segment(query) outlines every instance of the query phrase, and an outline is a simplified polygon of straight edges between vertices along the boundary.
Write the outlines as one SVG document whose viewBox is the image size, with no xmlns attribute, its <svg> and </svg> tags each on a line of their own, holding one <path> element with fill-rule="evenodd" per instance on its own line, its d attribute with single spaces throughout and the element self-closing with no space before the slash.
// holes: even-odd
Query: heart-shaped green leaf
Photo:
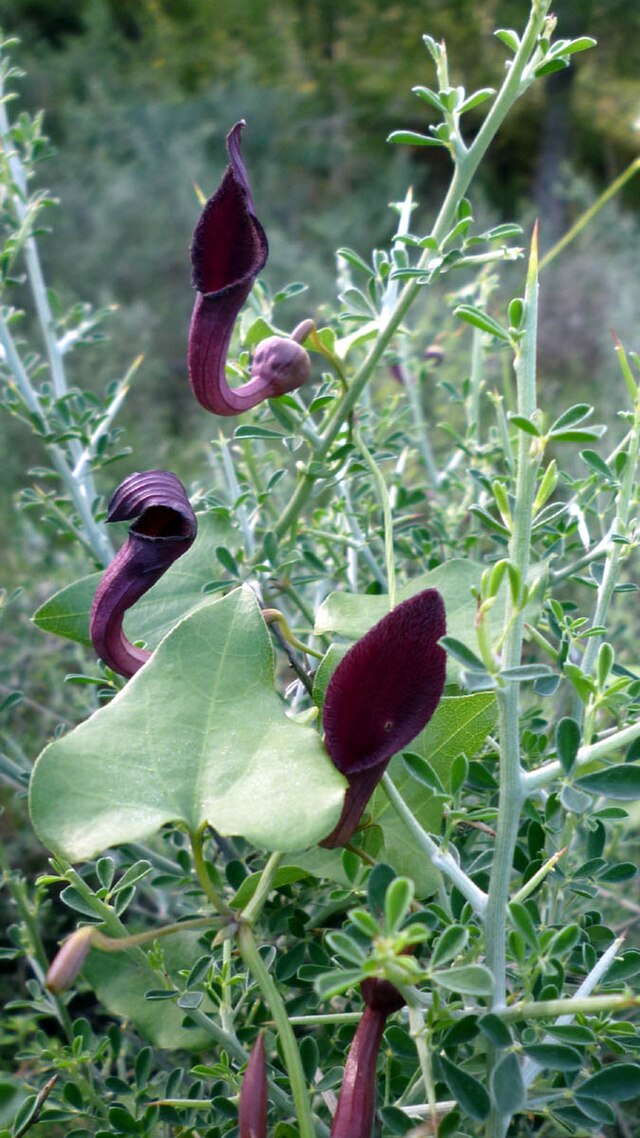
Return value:
<svg viewBox="0 0 640 1138">
<path fill-rule="evenodd" d="M 451 766 L 456 756 L 462 753 L 469 759 L 473 758 L 496 723 L 498 712 L 496 700 L 492 692 L 478 692 L 467 695 L 443 697 L 430 722 L 411 745 L 411 750 L 427 759 L 440 778 L 446 789 L 451 789 Z"/>
<path fill-rule="evenodd" d="M 333 829 L 341 811 L 345 782 L 329 760 L 316 730 L 290 721 L 273 686 L 273 657 L 269 636 L 253 592 L 245 586 L 222 599 L 206 601 L 176 625 L 151 658 L 116 697 L 84 723 L 45 749 L 34 766 L 29 803 L 34 826 L 44 845 L 73 862 L 89 857 L 112 845 L 146 839 L 167 822 L 180 820 L 193 832 L 207 821 L 223 834 L 244 836 L 258 847 L 271 850 L 300 850 L 319 841 Z"/>
<path fill-rule="evenodd" d="M 479 591 L 484 568 L 481 564 L 462 558 L 455 558 L 429 571 L 413 578 L 397 590 L 396 602 L 399 603 L 427 588 L 436 588 L 442 596 L 446 609 L 447 635 L 458 640 L 474 653 L 478 652 L 476 625 L 478 602 L 472 590 Z M 328 596 L 317 611 L 315 625 L 316 635 L 334 633 L 349 640 L 358 640 L 389 611 L 389 595 L 352 594 L 335 592 Z M 546 567 L 535 564 L 528 574 L 530 597 L 525 610 L 530 621 L 539 608 L 546 578 Z M 504 622 L 506 587 L 504 584 L 489 615 L 489 628 L 496 633 L 501 630 Z M 456 682 L 460 669 L 459 664 L 449 655 L 447 662 L 447 679 Z"/>
<path fill-rule="evenodd" d="M 427 588 L 436 588 L 443 598 L 446 610 L 447 632 L 465 644 L 473 651 L 477 651 L 475 624 L 478 604 L 470 589 L 479 589 L 483 569 L 480 564 L 458 557 L 409 581 L 397 590 L 397 604 Z M 389 597 L 385 595 L 348 594 L 335 592 L 330 594 L 322 604 L 316 615 L 315 630 L 318 635 L 332 632 L 351 640 L 358 640 L 389 611 Z M 459 664 L 448 655 L 447 664 L 447 679 L 455 682 L 459 672 Z M 498 614 L 495 627 L 500 628 L 502 615 Z"/>
<path fill-rule="evenodd" d="M 90 953 L 82 971 L 103 1004 L 113 1015 L 120 1016 L 134 1023 L 141 1035 L 160 1048 L 202 1049 L 211 1044 L 211 1035 L 201 1028 L 185 1025 L 185 1012 L 178 1007 L 175 999 L 154 1000 L 145 998 L 147 992 L 154 989 L 161 990 L 175 980 L 179 988 L 181 981 L 180 972 L 195 962 L 202 950 L 198 941 L 198 934 L 184 931 L 163 940 L 162 973 L 153 968 L 143 949 L 133 949 L 128 952 L 106 953 L 95 949 Z M 202 1011 L 209 1012 L 213 1010 L 209 997 L 205 996 L 202 1006 Z"/>
<path fill-rule="evenodd" d="M 397 591 L 397 604 L 428 588 L 437 588 L 444 599 L 447 617 L 447 632 L 464 641 L 471 631 L 475 647 L 475 621 L 477 602 L 470 592 L 472 586 L 479 587 L 482 573 L 482 565 L 459 558 L 450 561 L 411 580 Z M 322 604 L 316 615 L 315 630 L 318 635 L 333 632 L 348 639 L 357 640 L 389 612 L 389 597 L 385 595 L 348 594 L 335 592 L 330 594 Z"/>
</svg>

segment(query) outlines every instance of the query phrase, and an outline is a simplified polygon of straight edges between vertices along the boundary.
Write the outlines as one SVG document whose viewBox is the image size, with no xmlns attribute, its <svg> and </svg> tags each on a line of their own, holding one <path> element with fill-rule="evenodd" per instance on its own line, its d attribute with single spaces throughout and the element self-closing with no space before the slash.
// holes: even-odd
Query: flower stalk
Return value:
<svg viewBox="0 0 640 1138">
<path fill-rule="evenodd" d="M 260 953 L 250 926 L 242 922 L 237 931 L 237 944 L 244 962 L 256 981 L 269 1008 L 277 1029 L 296 1112 L 300 1138 L 316 1138 L 316 1135 L 306 1081 L 295 1036 L 288 1017 L 286 1008 L 279 991 Z"/>
</svg>

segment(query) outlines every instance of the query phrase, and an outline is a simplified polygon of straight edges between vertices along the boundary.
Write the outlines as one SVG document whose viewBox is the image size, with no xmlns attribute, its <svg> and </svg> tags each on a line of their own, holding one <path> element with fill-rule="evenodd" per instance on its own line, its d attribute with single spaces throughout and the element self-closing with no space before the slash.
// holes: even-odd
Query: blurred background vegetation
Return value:
<svg viewBox="0 0 640 1138">
<path fill-rule="evenodd" d="M 431 63 L 420 37 L 426 32 L 448 43 L 452 82 L 472 87 L 494 86 L 504 67 L 505 48 L 490 35 L 496 26 L 521 27 L 529 6 L 522 0 L 254 0 L 26 0 L 0 0 L 0 26 L 23 41 L 17 59 L 27 73 L 19 94 L 31 111 L 43 106 L 54 153 L 41 175 L 61 203 L 51 215 L 52 232 L 41 243 L 48 281 L 65 305 L 80 299 L 119 308 L 109 323 L 110 349 L 78 355 L 81 385 L 101 388 L 143 351 L 145 358 L 125 417 L 140 462 L 180 461 L 184 440 L 212 429 L 198 416 L 185 381 L 185 346 L 191 302 L 188 244 L 199 208 L 193 186 L 212 192 L 225 163 L 223 136 L 239 116 L 248 119 L 245 148 L 260 215 L 270 236 L 271 256 L 265 277 L 274 290 L 293 278 L 310 285 L 291 320 L 334 300 L 335 248 L 348 243 L 366 257 L 394 233 L 395 215 L 387 207 L 413 183 L 421 232 L 426 230 L 441 200 L 450 170 L 446 151 L 389 146 L 385 137 L 400 126 L 423 130 L 428 109 L 411 94 L 411 85 L 432 82 Z M 640 138 L 640 8 L 623 0 L 558 0 L 559 35 L 590 34 L 600 45 L 540 84 L 519 104 L 497 141 L 473 194 L 475 211 L 500 221 L 541 219 L 543 245 L 548 247 L 638 153 Z M 622 196 L 548 273 L 543 288 L 542 366 L 546 382 L 598 387 L 616 373 L 608 330 L 613 325 L 623 339 L 637 329 L 639 177 Z M 4 484 L 9 496 L 23 480 L 34 443 L 5 420 L 3 450 L 11 468 Z"/>
<path fill-rule="evenodd" d="M 199 207 L 194 185 L 212 193 L 225 166 L 224 136 L 235 120 L 246 117 L 245 152 L 259 212 L 272 244 L 265 279 L 272 292 L 297 279 L 310 287 L 281 306 L 283 327 L 309 314 L 319 317 L 335 300 L 336 248 L 347 243 L 367 259 L 372 247 L 388 244 L 398 217 L 388 206 L 414 187 L 416 232 L 426 232 L 441 202 L 450 171 L 446 151 L 390 146 L 385 139 L 397 127 L 424 130 L 430 110 L 411 93 L 411 87 L 434 80 L 422 34 L 447 40 L 452 82 L 471 88 L 498 85 L 506 50 L 491 34 L 496 26 L 522 28 L 529 6 L 521 0 L 231 0 L 0 0 L 0 27 L 22 41 L 12 54 L 25 72 L 15 107 L 43 108 L 52 151 L 39 176 L 59 202 L 39 243 L 47 279 L 63 309 L 78 301 L 116 307 L 104 326 L 111 343 L 83 347 L 69 359 L 71 382 L 101 394 L 142 352 L 145 357 L 119 421 L 133 453 L 100 482 L 105 496 L 130 469 L 165 465 L 189 482 L 207 475 L 207 442 L 220 428 L 194 405 L 186 377 L 186 341 L 192 299 L 188 246 Z M 522 100 L 500 134 L 471 196 L 479 223 L 540 218 L 543 248 L 549 248 L 638 153 L 640 136 L 640 7 L 625 0 L 557 0 L 560 36 L 595 35 L 600 45 L 539 84 Z M 609 331 L 613 327 L 628 348 L 638 350 L 640 177 L 633 179 L 543 276 L 540 356 L 542 401 L 592 399 L 606 415 L 608 385 L 621 385 Z M 29 614 L 58 584 L 89 569 L 85 555 L 45 536 L 15 504 L 32 466 L 43 461 L 38 443 L 24 426 L 5 415 L 0 420 L 3 472 L 0 513 L 5 588 L 26 587 L 4 629 L 0 700 L 19 687 L 49 705 L 51 664 L 41 635 L 30 632 Z M 428 300 L 425 337 L 450 334 L 448 366 L 460 381 L 468 365 L 466 331 L 454 338 L 445 291 Z M 17 701 L 4 708 L 4 725 L 36 750 L 57 717 Z M 505 267 L 503 290 L 491 299 L 497 315 L 503 298 L 521 289 L 522 266 Z M 482 121 L 484 106 L 465 119 L 473 131 Z M 60 645 L 50 648 L 60 665 Z"/>
</svg>

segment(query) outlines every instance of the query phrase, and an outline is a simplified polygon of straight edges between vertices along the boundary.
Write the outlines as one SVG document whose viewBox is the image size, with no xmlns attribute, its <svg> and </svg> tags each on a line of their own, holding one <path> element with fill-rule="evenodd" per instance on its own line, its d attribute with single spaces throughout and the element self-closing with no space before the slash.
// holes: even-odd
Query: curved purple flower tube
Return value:
<svg viewBox="0 0 640 1138">
<path fill-rule="evenodd" d="M 348 1054 L 339 1098 L 330 1133 L 330 1138 L 371 1138 L 376 1104 L 376 1066 L 381 1042 L 389 1015 L 403 1007 L 405 1003 L 404 997 L 387 981 L 372 978 L 361 983 L 361 992 L 365 1006 Z"/>
<path fill-rule="evenodd" d="M 105 572 L 96 592 L 90 614 L 90 634 L 96 652 L 108 667 L 129 679 L 152 654 L 131 644 L 123 633 L 123 620 L 126 612 L 193 543 L 197 530 L 196 518 L 181 481 L 171 472 L 153 470 L 132 474 L 121 483 L 109 502 L 107 522 L 133 520 L 127 541 Z"/>
<path fill-rule="evenodd" d="M 438 642 L 447 630 L 443 599 L 435 589 L 427 589 L 399 604 L 349 649 L 334 672 L 327 688 L 323 710 L 325 745 L 334 764 L 349 781 L 341 816 L 335 829 L 321 844 L 329 848 L 344 845 L 356 829 L 364 808 L 381 778 L 391 757 L 408 744 L 428 723 L 441 697 L 445 682 L 446 654 Z"/>
<path fill-rule="evenodd" d="M 266 234 L 255 213 L 255 207 L 240 147 L 241 132 L 245 122 L 239 121 L 227 135 L 227 147 L 230 161 L 219 187 L 205 205 L 194 232 L 191 250 L 193 271 L 192 282 L 198 293 L 191 320 L 188 350 L 189 377 L 195 397 L 205 409 L 219 415 L 230 416 L 246 411 L 265 399 L 276 397 L 301 386 L 309 377 L 311 366 L 309 357 L 301 344 L 313 327 L 313 322 L 307 320 L 298 326 L 290 338 L 271 336 L 258 345 L 253 362 L 250 381 L 235 389 L 228 386 L 225 373 L 226 360 L 235 321 L 267 259 L 268 245 Z"/>
</svg>

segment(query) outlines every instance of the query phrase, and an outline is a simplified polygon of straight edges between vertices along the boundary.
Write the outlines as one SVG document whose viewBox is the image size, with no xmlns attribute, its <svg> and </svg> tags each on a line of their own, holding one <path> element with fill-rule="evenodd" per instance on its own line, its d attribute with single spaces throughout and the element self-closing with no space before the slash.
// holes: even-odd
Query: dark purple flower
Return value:
<svg viewBox="0 0 640 1138">
<path fill-rule="evenodd" d="M 311 367 L 308 354 L 301 345 L 314 324 L 307 320 L 297 328 L 290 338 L 273 336 L 259 344 L 255 354 L 250 381 L 235 389 L 229 387 L 225 373 L 227 355 L 235 321 L 267 259 L 268 245 L 266 235 L 258 219 L 240 148 L 242 121 L 234 126 L 226 138 L 230 161 L 219 187 L 205 205 L 194 232 L 191 251 L 193 271 L 192 282 L 198 293 L 191 320 L 188 353 L 189 376 L 195 396 L 204 408 L 218 415 L 235 415 L 253 407 L 265 399 L 276 397 L 301 386 L 308 379 Z"/>
<path fill-rule="evenodd" d="M 138 670 L 150 656 L 149 652 L 133 646 L 123 633 L 123 620 L 126 612 L 193 543 L 197 530 L 197 522 L 183 485 L 173 473 L 157 470 L 129 475 L 113 493 L 108 509 L 107 522 L 133 520 L 127 541 L 105 572 L 96 592 L 90 615 L 90 635 L 97 654 L 113 670 L 128 678 Z"/>
<path fill-rule="evenodd" d="M 338 1103 L 331 1127 L 330 1138 L 371 1138 L 376 1100 L 376 1067 L 380 1045 L 388 1016 L 402 1007 L 406 1001 L 388 981 L 374 979 L 362 981 L 361 992 L 366 1005 L 351 1045 L 347 1059 Z"/>
<path fill-rule="evenodd" d="M 268 1092 L 264 1039 L 261 1032 L 257 1037 L 251 1052 L 243 1079 L 239 1099 L 239 1138 L 266 1138 L 267 1122 Z"/>
<path fill-rule="evenodd" d="M 444 602 L 436 589 L 427 589 L 400 604 L 381 620 L 347 652 L 331 677 L 324 700 L 323 717 L 326 747 L 336 767 L 348 778 L 349 784 L 341 817 L 336 828 L 321 844 L 330 848 L 345 844 L 354 832 L 365 806 L 392 756 L 408 744 L 428 723 L 441 697 L 445 681 L 446 653 L 437 641 L 446 633 Z"/>
</svg>

